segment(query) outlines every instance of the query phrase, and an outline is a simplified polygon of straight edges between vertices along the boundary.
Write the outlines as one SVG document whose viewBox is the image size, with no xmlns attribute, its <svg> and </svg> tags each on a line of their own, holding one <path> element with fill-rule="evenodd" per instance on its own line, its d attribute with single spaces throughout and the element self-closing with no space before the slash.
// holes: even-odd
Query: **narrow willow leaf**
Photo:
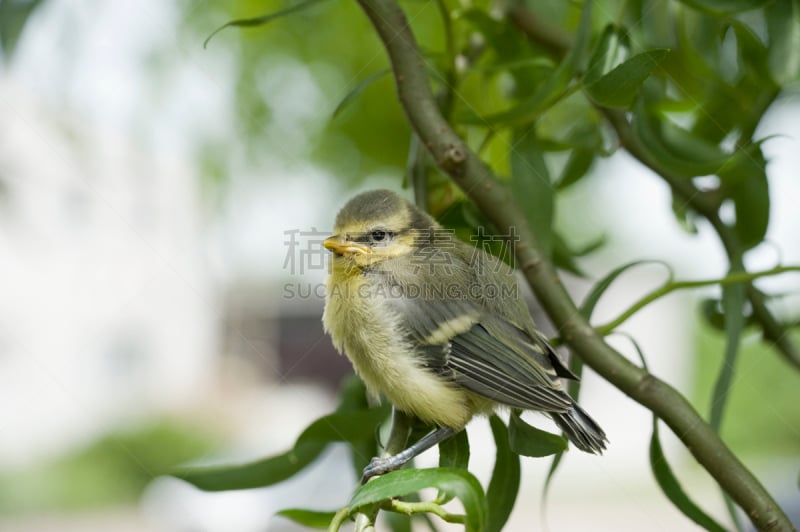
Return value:
<svg viewBox="0 0 800 532">
<path fill-rule="evenodd" d="M 678 222 L 681 228 L 690 234 L 698 234 L 698 229 L 695 223 L 695 216 L 694 211 L 691 210 L 687 201 L 673 192 L 671 205 L 673 214 Z"/>
<path fill-rule="evenodd" d="M 673 504 L 677 508 L 690 519 L 707 530 L 713 532 L 724 532 L 725 528 L 720 525 L 703 511 L 685 492 L 674 474 L 665 457 L 660 441 L 657 415 L 652 417 L 652 432 L 649 449 L 649 457 L 651 469 L 658 484 L 662 491 Z M 643 352 L 639 344 L 632 336 L 622 333 L 631 342 L 639 357 L 644 369 L 649 371 Z"/>
<path fill-rule="evenodd" d="M 773 80 L 781 86 L 800 77 L 800 0 L 777 0 L 766 6 L 765 11 L 768 33 L 770 41 L 768 51 L 770 68 Z"/>
<path fill-rule="evenodd" d="M 467 470 L 470 456 L 470 449 L 468 437 L 466 429 L 458 433 L 438 444 L 439 452 L 439 467 L 446 467 L 457 468 Z M 452 495 L 440 492 L 436 499 L 440 504 L 444 504 L 452 499 Z"/>
<path fill-rule="evenodd" d="M 673 472 L 667 461 L 660 443 L 658 429 L 658 418 L 653 416 L 653 430 L 649 450 L 649 457 L 652 471 L 660 488 L 670 501 L 687 517 L 709 532 L 724 532 L 728 530 L 720 524 L 701 509 L 685 492 Z"/>
<path fill-rule="evenodd" d="M 391 73 L 391 69 L 387 68 L 373 73 L 362 80 L 345 95 L 336 107 L 332 114 L 332 118 L 336 117 L 345 109 L 367 88 L 374 83 Z"/>
<path fill-rule="evenodd" d="M 629 108 L 633 103 L 641 86 L 651 73 L 666 56 L 669 50 L 665 49 L 654 49 L 635 55 L 592 83 L 585 85 L 584 90 L 592 100 L 599 105 L 606 107 L 624 109 Z"/>
<path fill-rule="evenodd" d="M 287 479 L 306 467 L 322 452 L 328 443 L 345 441 L 355 443 L 374 438 L 374 431 L 377 424 L 386 419 L 387 409 L 370 409 L 347 412 L 337 412 L 316 420 L 300 435 L 293 449 L 283 454 L 244 464 L 221 466 L 185 468 L 177 471 L 173 474 L 203 490 L 214 491 L 244 489 L 268 486 Z"/>
<path fill-rule="evenodd" d="M 671 124 L 641 99 L 635 107 L 634 128 L 648 154 L 661 166 L 676 174 L 689 178 L 715 174 L 730 160 L 730 155 L 719 149 L 712 152 L 713 142 L 706 139 L 696 132 L 689 132 Z M 648 100 L 654 97 L 648 96 Z"/>
<path fill-rule="evenodd" d="M 555 186 L 556 189 L 560 191 L 565 189 L 576 183 L 586 175 L 594 160 L 595 151 L 587 149 L 574 149 L 571 153 L 563 170 Z"/>
<path fill-rule="evenodd" d="M 291 477 L 311 463 L 324 449 L 326 445 L 321 443 L 310 443 L 297 446 L 290 451 L 283 454 L 244 464 L 209 467 L 200 467 L 184 468 L 173 472 L 173 476 L 189 482 L 199 489 L 207 491 L 220 491 L 255 488 L 267 486 L 283 481 Z"/>
<path fill-rule="evenodd" d="M 439 450 L 439 467 L 446 467 L 464 469 L 468 469 L 468 465 L 470 456 L 470 448 L 467 431 L 463 430 L 438 444 Z"/>
<path fill-rule="evenodd" d="M 216 34 L 229 27 L 255 27 L 263 25 L 277 19 L 306 9 L 325 0 L 304 0 L 294 5 L 271 13 L 256 17 L 232 20 L 221 26 L 212 32 L 203 43 L 203 47 L 206 48 L 209 42 Z"/>
<path fill-rule="evenodd" d="M 488 487 L 486 496 L 488 503 L 489 516 L 486 532 L 500 532 L 503 528 L 509 517 L 514 506 L 518 494 L 520 479 L 520 459 L 518 455 L 511 451 L 509 444 L 508 431 L 502 420 L 494 414 L 490 419 L 490 423 L 496 446 L 496 457 L 493 472 Z"/>
<path fill-rule="evenodd" d="M 466 9 L 460 14 L 460 18 L 466 21 L 483 36 L 487 44 L 495 50 L 496 57 L 501 61 L 508 58 L 518 59 L 520 42 L 518 38 L 517 32 L 510 31 L 508 22 L 504 20 L 498 20 L 490 16 L 487 11 L 481 8 L 474 7 Z M 499 66 L 498 62 L 492 66 Z"/>
<path fill-rule="evenodd" d="M 661 114 L 660 128 L 661 139 L 667 149 L 677 157 L 689 163 L 697 165 L 694 171 L 704 171 L 708 174 L 713 174 L 728 161 L 731 155 L 718 145 L 683 128 L 676 125 Z"/>
<path fill-rule="evenodd" d="M 772 76 L 769 67 L 769 58 L 768 49 L 754 31 L 747 25 L 733 18 L 729 23 L 736 37 L 739 60 L 744 76 L 749 76 L 758 83 L 759 87 L 758 91 L 766 89 L 772 84 Z"/>
<path fill-rule="evenodd" d="M 538 429 L 528 424 L 520 418 L 518 413 L 512 412 L 510 419 L 508 430 L 509 434 L 509 444 L 512 451 L 517 454 L 532 457 L 538 457 L 549 456 L 567 449 L 567 441 L 565 437 Z"/>
<path fill-rule="evenodd" d="M 628 59 L 630 52 L 630 40 L 625 29 L 614 24 L 608 24 L 604 30 L 590 58 L 588 68 L 583 80 L 585 85 L 589 85 L 595 82 Z"/>
<path fill-rule="evenodd" d="M 722 183 L 724 195 L 734 200 L 736 219 L 734 229 L 744 249 L 749 249 L 757 245 L 764 239 L 768 227 L 770 208 L 769 188 L 766 172 L 766 162 L 759 145 L 754 144 L 746 149 L 738 151 L 727 165 L 717 173 Z"/>
<path fill-rule="evenodd" d="M 550 255 L 552 248 L 552 227 L 554 210 L 555 192 L 554 188 L 550 181 L 549 173 L 545 164 L 542 150 L 539 144 L 533 126 L 515 132 L 510 155 L 512 179 L 511 187 L 519 206 L 523 208 L 529 226 L 534 233 L 541 250 Z"/>
<path fill-rule="evenodd" d="M 719 432 L 721 425 L 725 407 L 728 399 L 738 357 L 740 340 L 745 321 L 744 316 L 745 292 L 745 286 L 741 284 L 723 286 L 722 306 L 725 319 L 725 327 L 726 343 L 722 366 L 716 380 L 712 396 L 710 419 L 709 423 L 715 431 Z"/>
<path fill-rule="evenodd" d="M 327 443 L 336 441 L 341 442 L 355 442 L 373 438 L 377 426 L 388 417 L 388 408 L 376 408 L 374 409 L 362 410 L 347 412 L 339 412 L 325 416 L 315 421 L 305 429 L 297 439 L 297 445 L 312 442 L 318 442 Z"/>
<path fill-rule="evenodd" d="M 357 375 L 351 375 L 343 381 L 339 395 L 339 403 L 337 407 L 336 412 L 342 413 L 357 410 L 361 410 L 369 408 L 369 404 L 367 400 L 366 388 L 362 380 Z"/>
<path fill-rule="evenodd" d="M 349 505 L 354 510 L 389 499 L 417 492 L 425 488 L 435 488 L 459 498 L 466 513 L 466 530 L 476 532 L 485 530 L 488 516 L 488 509 L 486 497 L 480 484 L 474 476 L 465 470 L 450 468 L 438 468 L 434 469 L 402 469 L 375 478 L 361 487 L 354 493 Z"/>
<path fill-rule="evenodd" d="M 604 293 L 617 278 L 623 273 L 629 269 L 644 264 L 659 264 L 664 266 L 668 271 L 668 278 L 665 283 L 671 282 L 673 278 L 673 271 L 670 265 L 662 261 L 656 260 L 638 260 L 623 265 L 613 270 L 602 279 L 595 284 L 580 306 L 579 311 L 581 315 L 588 320 L 591 316 L 598 302 Z"/>
<path fill-rule="evenodd" d="M 552 258 L 557 268 L 567 271 L 579 277 L 587 277 L 586 273 L 582 270 L 575 260 L 576 254 L 572 251 L 564 240 L 557 232 L 553 232 L 552 237 L 553 241 L 552 248 Z"/>
<path fill-rule="evenodd" d="M 326 512 L 322 511 L 315 511 L 304 509 L 286 509 L 277 513 L 277 515 L 287 518 L 297 523 L 306 527 L 318 529 L 327 529 L 329 525 L 336 513 L 335 511 Z"/>
<path fill-rule="evenodd" d="M 575 259 L 578 257 L 583 257 L 595 251 L 604 245 L 607 240 L 605 235 L 601 235 L 578 248 L 576 248 L 567 243 L 564 238 L 557 231 L 553 231 L 551 236 L 552 238 L 552 248 L 553 261 L 558 268 L 569 272 L 579 277 L 588 278 L 587 274 L 580 268 Z"/>
<path fill-rule="evenodd" d="M 339 404 L 336 410 L 337 413 L 345 413 L 360 410 L 365 410 L 369 408 L 365 386 L 362 380 L 355 375 L 351 375 L 343 382 L 339 396 Z M 362 440 L 351 442 L 350 447 L 350 451 L 355 478 L 360 478 L 363 470 L 368 464 L 371 458 L 379 454 L 378 441 L 376 437 L 366 438 Z M 388 405 L 387 412 L 388 417 Z"/>
</svg>

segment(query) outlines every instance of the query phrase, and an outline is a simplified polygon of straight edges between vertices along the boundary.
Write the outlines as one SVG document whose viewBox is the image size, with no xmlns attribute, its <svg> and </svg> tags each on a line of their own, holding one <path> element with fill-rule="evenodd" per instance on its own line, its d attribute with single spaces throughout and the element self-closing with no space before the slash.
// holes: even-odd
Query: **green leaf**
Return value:
<svg viewBox="0 0 800 532">
<path fill-rule="evenodd" d="M 447 467 L 467 470 L 470 456 L 470 448 L 466 429 L 439 443 L 439 467 Z M 453 498 L 452 496 L 445 493 L 440 492 L 437 497 L 437 502 L 444 504 Z"/>
<path fill-rule="evenodd" d="M 689 234 L 697 234 L 698 230 L 695 222 L 696 214 L 690 209 L 689 204 L 685 199 L 673 193 L 671 205 L 673 213 L 680 226 Z"/>
<path fill-rule="evenodd" d="M 580 306 L 578 311 L 585 319 L 589 320 L 597 304 L 604 293 L 619 276 L 630 268 L 645 264 L 658 264 L 662 265 L 668 270 L 669 274 L 668 278 L 664 283 L 670 283 L 673 278 L 673 270 L 667 263 L 657 260 L 638 260 L 623 265 L 611 271 L 603 278 L 595 284 Z"/>
<path fill-rule="evenodd" d="M 581 269 L 575 260 L 576 257 L 583 257 L 602 247 L 606 242 L 606 235 L 601 235 L 583 246 L 577 249 L 568 244 L 564 239 L 557 231 L 553 231 L 552 235 L 553 243 L 553 261 L 558 268 L 569 272 L 577 276 L 585 278 L 587 277 L 586 273 Z"/>
<path fill-rule="evenodd" d="M 800 0 L 776 0 L 765 7 L 765 13 L 769 38 L 768 61 L 773 80 L 779 85 L 783 85 L 800 77 Z"/>
<path fill-rule="evenodd" d="M 297 523 L 306 527 L 318 529 L 327 529 L 329 525 L 336 513 L 335 511 L 326 512 L 322 511 L 315 511 L 304 509 L 288 509 L 277 512 L 277 515 L 285 517 Z"/>
<path fill-rule="evenodd" d="M 658 431 L 658 418 L 654 415 L 652 419 L 652 432 L 649 449 L 649 459 L 652 471 L 656 480 L 662 491 L 673 504 L 685 515 L 702 527 L 711 532 L 722 532 L 726 530 L 698 507 L 686 494 L 671 469 L 663 452 Z M 629 339 L 637 353 L 645 370 L 649 371 L 643 352 L 638 343 L 631 335 L 623 334 Z"/>
<path fill-rule="evenodd" d="M 470 456 L 470 448 L 467 431 L 463 430 L 439 443 L 439 466 L 444 467 L 464 469 L 468 469 L 468 465 Z"/>
<path fill-rule="evenodd" d="M 373 438 L 377 426 L 387 418 L 388 412 L 387 408 L 375 408 L 377 409 L 360 410 L 345 412 L 339 412 L 325 416 L 315 421 L 305 429 L 298 438 L 297 444 L 316 442 L 328 443 L 333 442 L 356 442 L 361 440 Z"/>
<path fill-rule="evenodd" d="M 355 375 L 351 375 L 343 381 L 339 397 L 339 404 L 336 410 L 337 413 L 345 413 L 360 410 L 364 410 L 369 409 L 365 385 L 361 379 Z M 367 465 L 372 457 L 378 456 L 379 452 L 377 438 L 373 437 L 350 443 L 350 451 L 355 478 L 360 478 L 363 470 Z M 388 416 L 388 404 L 385 408 Z"/>
<path fill-rule="evenodd" d="M 459 17 L 466 21 L 485 38 L 486 42 L 494 51 L 498 62 L 518 61 L 528 58 L 527 54 L 521 54 L 524 48 L 520 46 L 522 42 L 519 32 L 513 30 L 509 22 L 505 19 L 499 20 L 491 17 L 486 9 L 475 7 L 464 10 Z M 500 62 L 493 65 L 499 66 Z"/>
<path fill-rule="evenodd" d="M 545 164 L 542 151 L 535 134 L 534 127 L 515 132 L 510 155 L 512 179 L 511 188 L 519 206 L 524 210 L 529 226 L 534 233 L 541 250 L 550 255 L 552 247 L 552 229 L 555 195 L 554 188 L 550 181 L 549 173 Z"/>
<path fill-rule="evenodd" d="M 387 417 L 387 408 L 334 413 L 316 420 L 299 436 L 293 449 L 285 453 L 246 464 L 222 466 L 185 468 L 174 473 L 176 477 L 183 479 L 201 489 L 211 491 L 217 491 L 254 488 L 271 485 L 289 478 L 310 464 L 324 449 L 328 443 L 342 441 L 356 443 L 373 438 L 375 427 Z"/>
<path fill-rule="evenodd" d="M 738 357 L 741 334 L 745 323 L 744 311 L 745 299 L 745 286 L 741 284 L 723 286 L 722 306 L 725 319 L 725 327 L 726 343 L 722 366 L 716 380 L 712 396 L 710 418 L 709 423 L 715 431 L 719 432 L 725 407 L 729 396 Z"/>
<path fill-rule="evenodd" d="M 357 375 L 351 375 L 343 381 L 339 395 L 339 404 L 335 412 L 342 413 L 357 410 L 362 410 L 370 408 L 367 399 L 366 388 L 362 380 Z"/>
<path fill-rule="evenodd" d="M 768 227 L 770 208 L 770 201 L 765 159 L 759 145 L 754 144 L 748 149 L 738 151 L 731 159 L 729 163 L 718 172 L 723 188 L 724 195 L 734 200 L 736 219 L 734 230 L 745 249 L 749 249 L 757 245 L 764 239 Z"/>
<path fill-rule="evenodd" d="M 7 56 L 11 56 L 21 35 L 34 11 L 42 4 L 42 0 L 16 0 L 6 1 L 0 0 L 0 50 Z"/>
<path fill-rule="evenodd" d="M 648 154 L 662 166 L 674 173 L 689 178 L 716 174 L 730 159 L 730 155 L 696 133 L 687 131 L 672 124 L 641 100 L 635 109 L 634 128 Z M 648 95 L 647 100 L 655 98 Z"/>
<path fill-rule="evenodd" d="M 722 287 L 722 307 L 725 318 L 725 327 L 726 343 L 722 366 L 715 382 L 713 390 L 709 423 L 716 432 L 720 432 L 724 411 L 729 397 L 738 356 L 742 330 L 745 324 L 744 311 L 746 292 L 745 285 L 737 284 Z M 734 504 L 726 492 L 722 489 L 722 494 L 728 511 L 737 529 L 742 530 Z"/>
<path fill-rule="evenodd" d="M 669 50 L 665 49 L 653 49 L 636 55 L 629 59 L 595 81 L 585 85 L 584 89 L 590 98 L 596 103 L 604 107 L 625 109 L 631 106 L 635 99 L 641 86 L 654 69 L 666 56 Z"/>
<path fill-rule="evenodd" d="M 173 476 L 189 482 L 199 489 L 207 491 L 221 491 L 262 487 L 278 483 L 291 477 L 311 463 L 324 449 L 326 445 L 321 443 L 314 443 L 297 446 L 290 451 L 283 454 L 244 464 L 231 466 L 201 467 L 184 468 L 174 472 Z"/>
<path fill-rule="evenodd" d="M 509 444 L 508 431 L 502 420 L 494 414 L 490 419 L 491 428 L 496 444 L 496 456 L 494 469 L 487 490 L 487 496 L 489 516 L 486 532 L 500 532 L 507 521 L 513 508 L 518 494 L 520 479 L 520 459 L 518 455 L 511 451 Z"/>
<path fill-rule="evenodd" d="M 757 9 L 761 8 L 769 4 L 773 0 L 679 0 L 683 3 L 690 7 L 710 14 L 721 15 L 727 15 L 739 12 Z"/>
<path fill-rule="evenodd" d="M 569 82 L 580 69 L 584 56 L 588 49 L 591 30 L 591 18 L 592 4 L 591 0 L 586 0 L 581 11 L 581 15 L 573 46 L 559 65 L 552 73 L 529 97 L 524 99 L 518 104 L 507 110 L 484 117 L 472 116 L 459 117 L 460 121 L 467 124 L 486 125 L 503 125 L 509 127 L 515 127 L 530 123 L 538 118 L 541 114 L 570 93 L 568 89 Z"/>
<path fill-rule="evenodd" d="M 511 413 L 509 427 L 509 443 L 511 450 L 517 454 L 532 457 L 540 457 L 552 455 L 567 449 L 567 441 L 564 437 L 538 429 L 528 424 L 522 420 L 516 412 Z"/>
<path fill-rule="evenodd" d="M 605 75 L 624 62 L 628 59 L 630 52 L 630 40 L 627 32 L 625 29 L 614 24 L 608 24 L 604 30 L 596 46 L 590 59 L 588 69 L 584 77 L 583 81 L 585 85 L 589 85 L 599 80 Z"/>
<path fill-rule="evenodd" d="M 387 68 L 373 73 L 362 80 L 345 95 L 336 107 L 332 114 L 332 118 L 336 117 L 354 101 L 364 90 L 377 81 L 391 73 L 391 69 Z"/>
<path fill-rule="evenodd" d="M 586 175 L 594 160 L 595 151 L 587 149 L 573 149 L 563 170 L 555 185 L 556 190 L 560 191 L 564 190 L 577 182 Z"/>
<path fill-rule="evenodd" d="M 414 493 L 426 488 L 434 488 L 459 498 L 466 513 L 466 530 L 476 532 L 485 530 L 488 516 L 487 501 L 480 483 L 473 475 L 463 469 L 445 468 L 433 469 L 402 469 L 375 478 L 359 488 L 353 495 L 349 507 L 354 510 L 388 499 Z"/>
<path fill-rule="evenodd" d="M 771 85 L 772 77 L 769 68 L 769 60 L 767 48 L 753 30 L 747 25 L 733 18 L 729 23 L 735 34 L 737 43 L 737 48 L 741 67 L 744 71 L 744 76 L 750 76 L 758 85 L 759 92 L 767 88 Z M 736 87 L 742 87 L 741 81 Z"/>
<path fill-rule="evenodd" d="M 294 5 L 265 15 L 249 18 L 238 19 L 230 21 L 213 31 L 206 39 L 203 44 L 203 47 L 206 48 L 209 42 L 216 34 L 229 27 L 255 27 L 267 24 L 272 21 L 290 14 L 304 10 L 325 0 L 304 0 Z"/>
</svg>

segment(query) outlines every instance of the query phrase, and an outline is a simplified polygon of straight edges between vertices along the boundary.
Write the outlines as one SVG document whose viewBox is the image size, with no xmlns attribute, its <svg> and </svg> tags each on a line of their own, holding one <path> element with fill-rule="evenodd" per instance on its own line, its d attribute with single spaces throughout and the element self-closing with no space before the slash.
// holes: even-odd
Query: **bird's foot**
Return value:
<svg viewBox="0 0 800 532">
<path fill-rule="evenodd" d="M 395 470 L 401 467 L 405 462 L 399 459 L 395 456 L 389 456 L 387 457 L 373 457 L 368 465 L 364 469 L 362 474 L 361 483 L 362 485 L 367 483 L 372 477 L 378 476 Z"/>
</svg>

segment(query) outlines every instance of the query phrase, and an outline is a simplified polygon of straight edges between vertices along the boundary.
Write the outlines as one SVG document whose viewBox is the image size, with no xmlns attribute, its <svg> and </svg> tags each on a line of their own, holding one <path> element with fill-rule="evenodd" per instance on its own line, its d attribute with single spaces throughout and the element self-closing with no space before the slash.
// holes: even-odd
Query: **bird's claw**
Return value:
<svg viewBox="0 0 800 532">
<path fill-rule="evenodd" d="M 368 465 L 364 468 L 361 479 L 361 485 L 365 484 L 373 477 L 385 474 L 398 468 L 401 464 L 397 464 L 395 460 L 391 457 L 373 457 Z"/>
</svg>

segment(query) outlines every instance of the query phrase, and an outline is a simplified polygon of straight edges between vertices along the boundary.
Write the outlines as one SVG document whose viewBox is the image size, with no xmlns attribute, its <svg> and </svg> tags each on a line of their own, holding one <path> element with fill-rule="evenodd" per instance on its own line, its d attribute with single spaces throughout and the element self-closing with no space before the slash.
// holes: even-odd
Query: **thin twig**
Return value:
<svg viewBox="0 0 800 532">
<path fill-rule="evenodd" d="M 800 272 L 800 266 L 782 266 L 759 272 L 753 272 L 739 271 L 722 278 L 690 281 L 669 282 L 645 295 L 616 318 L 605 324 L 595 327 L 599 334 L 606 336 L 632 316 L 649 304 L 676 290 L 697 288 L 715 285 L 726 286 L 736 284 L 746 284 L 753 280 L 761 277 L 778 275 L 783 273 Z"/>
</svg>

